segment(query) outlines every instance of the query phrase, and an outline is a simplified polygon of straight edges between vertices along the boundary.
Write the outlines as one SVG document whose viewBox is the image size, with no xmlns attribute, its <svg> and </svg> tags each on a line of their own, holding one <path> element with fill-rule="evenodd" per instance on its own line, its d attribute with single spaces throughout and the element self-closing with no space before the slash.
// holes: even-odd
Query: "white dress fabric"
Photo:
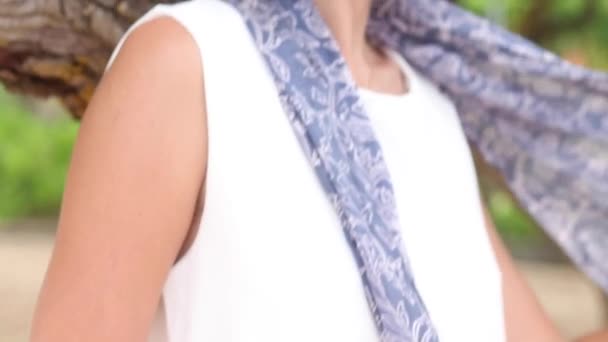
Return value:
<svg viewBox="0 0 608 342">
<path fill-rule="evenodd" d="M 200 49 L 204 71 L 209 137 L 208 167 L 200 229 L 189 251 L 172 269 L 163 292 L 168 342 L 188 342 L 379 341 L 365 296 L 356 264 L 337 217 L 300 146 L 279 100 L 274 82 L 238 11 L 218 0 L 192 0 L 172 5 L 158 5 L 130 29 L 155 18 L 169 16 L 185 27 Z M 398 56 L 390 54 L 402 67 L 410 88 L 406 95 L 387 95 L 364 89 L 360 92 L 384 155 L 393 182 L 404 242 L 418 290 L 442 342 L 499 342 L 505 340 L 501 277 L 484 225 L 483 215 L 472 157 L 452 103 L 422 76 L 415 72 Z"/>
</svg>

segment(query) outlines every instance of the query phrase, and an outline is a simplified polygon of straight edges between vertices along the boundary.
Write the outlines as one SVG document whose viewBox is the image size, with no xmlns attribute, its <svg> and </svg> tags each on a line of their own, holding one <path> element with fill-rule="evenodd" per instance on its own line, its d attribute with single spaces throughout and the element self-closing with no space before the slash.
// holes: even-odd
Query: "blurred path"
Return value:
<svg viewBox="0 0 608 342">
<path fill-rule="evenodd" d="M 541 303 L 552 319 L 566 337 L 571 338 L 579 337 L 606 326 L 608 322 L 608 308 L 600 290 L 593 285 L 590 281 L 574 268 L 568 265 L 559 264 L 533 263 L 525 261 L 517 264 L 526 277 Z"/>
<path fill-rule="evenodd" d="M 53 222 L 37 222 L 10 228 L 0 227 L 0 341 L 13 342 L 21 342 L 27 340 L 30 322 L 38 291 L 42 282 L 52 247 L 53 235 L 49 227 L 53 227 Z M 39 225 L 42 229 L 37 229 Z"/>
<path fill-rule="evenodd" d="M 10 227 L 0 227 L 0 341 L 13 342 L 23 342 L 27 340 L 30 321 L 37 296 L 51 251 L 53 239 L 52 229 L 54 222 L 32 222 Z M 595 330 L 602 326 L 608 319 L 601 293 L 584 277 L 568 265 L 524 262 L 519 262 L 520 266 L 544 306 L 566 336 L 573 337 Z M 156 332 L 153 341 L 161 341 Z"/>
</svg>

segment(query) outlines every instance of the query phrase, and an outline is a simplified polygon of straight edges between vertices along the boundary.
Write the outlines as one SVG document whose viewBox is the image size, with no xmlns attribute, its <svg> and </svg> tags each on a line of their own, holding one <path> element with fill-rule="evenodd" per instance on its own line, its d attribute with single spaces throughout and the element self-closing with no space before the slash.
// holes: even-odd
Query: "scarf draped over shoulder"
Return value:
<svg viewBox="0 0 608 342">
<path fill-rule="evenodd" d="M 396 51 L 451 98 L 457 109 L 465 134 L 486 160 L 500 171 L 520 203 L 576 264 L 602 288 L 608 292 L 608 75 L 572 65 L 538 46 L 444 0 L 374 0 L 367 35 L 373 43 Z M 357 93 L 357 88 L 334 39 L 310 0 L 229 0 L 242 15 L 276 82 L 277 91 L 296 134 L 339 218 L 360 271 L 363 286 L 382 341 L 440 341 L 416 287 L 401 238 L 389 171 L 384 162 L 381 149 Z"/>
</svg>

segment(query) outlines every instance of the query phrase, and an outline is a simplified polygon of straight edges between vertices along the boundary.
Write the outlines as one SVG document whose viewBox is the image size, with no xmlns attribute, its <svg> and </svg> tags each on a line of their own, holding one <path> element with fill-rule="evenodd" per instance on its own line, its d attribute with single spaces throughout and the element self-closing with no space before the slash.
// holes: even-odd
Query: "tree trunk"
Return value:
<svg viewBox="0 0 608 342">
<path fill-rule="evenodd" d="M 40 96 L 58 96 L 76 117 L 81 116 L 103 71 L 114 46 L 131 23 L 156 3 L 178 2 L 176 0 L 0 0 L 0 82 L 4 83 L 8 89 L 22 93 Z"/>
</svg>

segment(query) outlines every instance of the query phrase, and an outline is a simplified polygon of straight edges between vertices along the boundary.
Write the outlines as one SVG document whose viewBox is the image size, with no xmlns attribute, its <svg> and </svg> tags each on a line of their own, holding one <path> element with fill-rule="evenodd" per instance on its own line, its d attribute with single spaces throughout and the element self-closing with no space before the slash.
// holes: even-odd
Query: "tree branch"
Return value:
<svg viewBox="0 0 608 342">
<path fill-rule="evenodd" d="M 58 96 L 75 116 L 81 116 L 103 71 L 114 46 L 130 24 L 156 3 L 178 2 L 175 0 L 4 0 L 0 0 L 0 82 L 4 83 L 10 90 L 38 96 Z"/>
</svg>

